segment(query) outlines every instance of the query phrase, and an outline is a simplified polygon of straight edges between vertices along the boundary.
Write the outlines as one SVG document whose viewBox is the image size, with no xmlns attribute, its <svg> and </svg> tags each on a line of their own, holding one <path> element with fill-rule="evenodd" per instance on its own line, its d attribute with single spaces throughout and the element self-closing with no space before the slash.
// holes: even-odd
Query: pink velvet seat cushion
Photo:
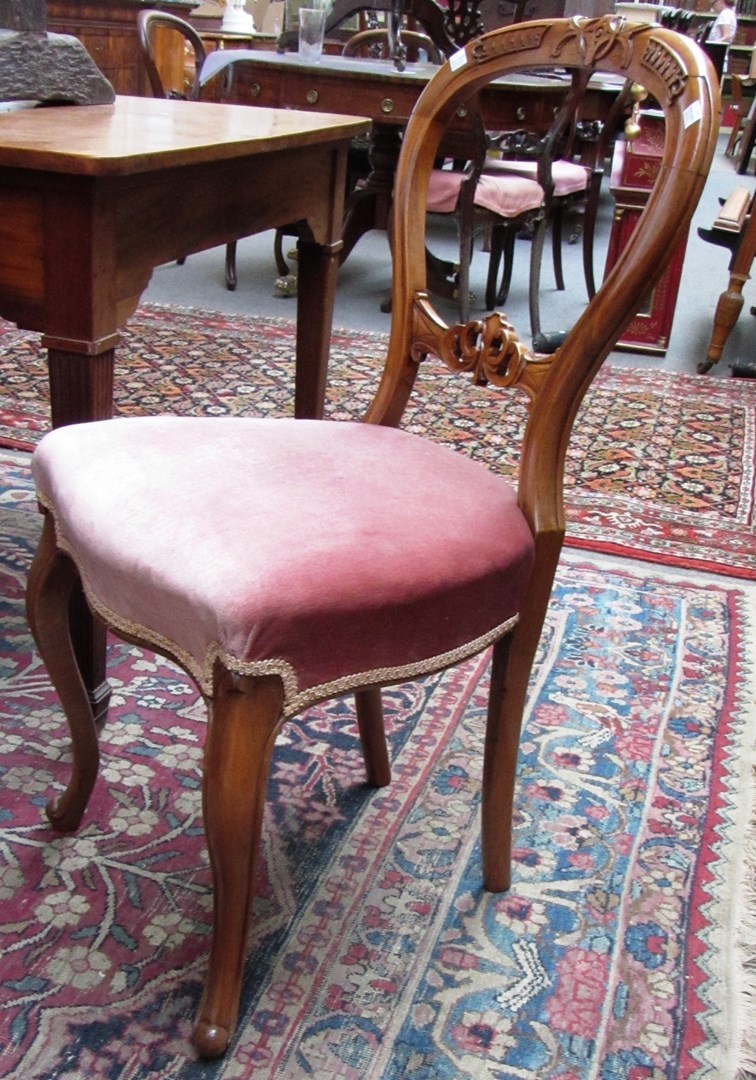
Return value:
<svg viewBox="0 0 756 1080">
<path fill-rule="evenodd" d="M 504 218 L 515 218 L 524 213 L 538 209 L 542 205 L 544 194 L 543 189 L 535 179 L 525 177 L 488 175 L 484 172 L 477 182 L 474 200 L 475 205 L 488 210 Z M 427 199 L 428 212 L 450 213 L 455 210 L 464 174 L 450 169 L 434 169 L 430 176 Z"/>
<path fill-rule="evenodd" d="M 589 172 L 583 165 L 562 159 L 552 162 L 552 177 L 554 185 L 554 195 L 560 197 L 585 191 L 588 185 Z M 501 160 L 489 159 L 486 164 L 484 174 L 493 176 L 510 175 L 516 175 L 523 178 L 535 179 L 538 174 L 538 165 L 536 161 Z"/>
<path fill-rule="evenodd" d="M 533 557 L 532 537 L 510 484 L 461 454 L 399 430 L 356 423 L 270 419 L 153 417 L 105 421 L 56 429 L 43 439 L 32 459 L 39 499 L 54 515 L 59 545 L 76 559 L 91 603 L 114 628 L 140 635 L 178 656 L 208 693 L 217 656 L 235 671 L 254 673 L 276 672 L 284 678 L 287 711 L 364 681 L 356 676 L 372 673 L 383 683 L 438 666 L 439 656 L 474 653 L 505 632 L 518 610 Z"/>
</svg>

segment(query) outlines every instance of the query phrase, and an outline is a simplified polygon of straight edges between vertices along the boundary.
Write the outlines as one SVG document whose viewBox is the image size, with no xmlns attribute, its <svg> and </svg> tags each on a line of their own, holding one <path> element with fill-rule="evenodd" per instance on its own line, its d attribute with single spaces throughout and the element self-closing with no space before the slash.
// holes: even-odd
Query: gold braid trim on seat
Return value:
<svg viewBox="0 0 756 1080">
<path fill-rule="evenodd" d="M 72 548 L 60 535 L 53 507 L 41 497 L 39 502 L 52 516 L 55 526 L 57 547 L 71 559 L 77 569 L 88 605 L 110 629 L 126 640 L 149 647 L 174 661 L 191 676 L 206 699 L 212 700 L 215 668 L 218 662 L 235 675 L 258 677 L 274 675 L 281 679 L 284 689 L 283 716 L 289 717 L 318 702 L 356 689 L 398 683 L 447 668 L 481 652 L 513 630 L 519 619 L 517 614 L 475 639 L 447 652 L 407 664 L 355 673 L 300 691 L 295 668 L 284 658 L 259 661 L 243 661 L 225 652 L 216 641 L 210 644 L 202 664 L 174 642 L 157 632 L 123 617 L 101 602 L 93 590 Z"/>
<path fill-rule="evenodd" d="M 500 387 L 515 387 L 524 391 L 533 401 L 552 367 L 559 352 L 541 357 L 534 356 L 520 340 L 514 327 L 505 314 L 496 312 L 479 319 L 449 327 L 441 321 L 426 293 L 418 293 L 414 300 L 411 355 L 414 362 L 419 363 L 429 354 L 438 357 L 452 372 L 471 372 L 476 385 L 493 384 Z"/>
<path fill-rule="evenodd" d="M 390 685 L 433 673 L 452 666 L 480 653 L 513 630 L 519 619 L 519 615 L 515 615 L 483 635 L 452 650 L 409 664 L 392 667 L 386 667 L 357 673 L 305 690 L 290 697 L 288 685 L 283 675 L 285 697 L 283 711 L 285 716 L 290 716 L 319 701 L 357 689 L 373 686 Z M 267 661 L 244 664 L 219 652 L 218 656 L 229 669 L 241 674 L 261 675 L 280 672 L 265 669 L 265 664 L 276 665 L 279 661 Z"/>
</svg>

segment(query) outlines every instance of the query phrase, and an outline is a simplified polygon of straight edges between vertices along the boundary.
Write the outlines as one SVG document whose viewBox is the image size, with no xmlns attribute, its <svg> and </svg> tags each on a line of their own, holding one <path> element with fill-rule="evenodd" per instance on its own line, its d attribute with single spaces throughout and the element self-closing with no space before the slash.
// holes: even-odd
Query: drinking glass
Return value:
<svg viewBox="0 0 756 1080">
<path fill-rule="evenodd" d="M 322 54 L 326 13 L 325 7 L 302 7 L 299 11 L 299 54 L 306 63 L 319 63 Z"/>
</svg>

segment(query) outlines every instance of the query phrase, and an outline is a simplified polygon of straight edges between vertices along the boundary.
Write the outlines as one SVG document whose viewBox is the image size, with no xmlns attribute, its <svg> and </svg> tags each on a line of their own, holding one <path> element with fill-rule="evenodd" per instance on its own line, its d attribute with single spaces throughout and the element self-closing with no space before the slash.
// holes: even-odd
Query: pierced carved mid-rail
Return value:
<svg viewBox="0 0 756 1080">
<path fill-rule="evenodd" d="M 411 349 L 412 359 L 418 364 L 430 354 L 436 357 L 455 373 L 471 373 L 475 385 L 493 384 L 502 387 L 516 387 L 522 390 L 533 400 L 558 355 L 536 356 L 521 342 L 513 326 L 504 314 L 495 312 L 482 318 L 448 327 L 440 321 L 427 297 L 424 293 L 415 300 L 415 319 Z"/>
</svg>

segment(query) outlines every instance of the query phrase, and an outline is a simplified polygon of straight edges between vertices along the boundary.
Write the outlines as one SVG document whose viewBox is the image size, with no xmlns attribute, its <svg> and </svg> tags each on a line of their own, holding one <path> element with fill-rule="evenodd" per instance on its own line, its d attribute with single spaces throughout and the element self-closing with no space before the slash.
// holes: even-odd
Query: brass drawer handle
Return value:
<svg viewBox="0 0 756 1080">
<path fill-rule="evenodd" d="M 256 82 L 251 85 L 250 89 L 250 93 L 253 98 L 256 98 L 260 96 L 262 89 L 259 83 Z"/>
<path fill-rule="evenodd" d="M 319 97 L 319 93 L 316 89 L 312 89 L 306 92 L 306 100 L 308 104 L 313 105 L 317 104 Z"/>
<path fill-rule="evenodd" d="M 467 106 L 461 105 L 457 110 L 457 118 L 464 119 L 468 114 L 468 110 Z"/>
<path fill-rule="evenodd" d="M 385 114 L 390 114 L 394 109 L 394 103 L 392 99 L 386 98 L 381 101 L 380 105 L 381 111 Z"/>
<path fill-rule="evenodd" d="M 523 106 L 519 106 L 516 111 L 516 118 L 518 122 L 524 122 L 526 119 L 526 111 Z"/>
</svg>

